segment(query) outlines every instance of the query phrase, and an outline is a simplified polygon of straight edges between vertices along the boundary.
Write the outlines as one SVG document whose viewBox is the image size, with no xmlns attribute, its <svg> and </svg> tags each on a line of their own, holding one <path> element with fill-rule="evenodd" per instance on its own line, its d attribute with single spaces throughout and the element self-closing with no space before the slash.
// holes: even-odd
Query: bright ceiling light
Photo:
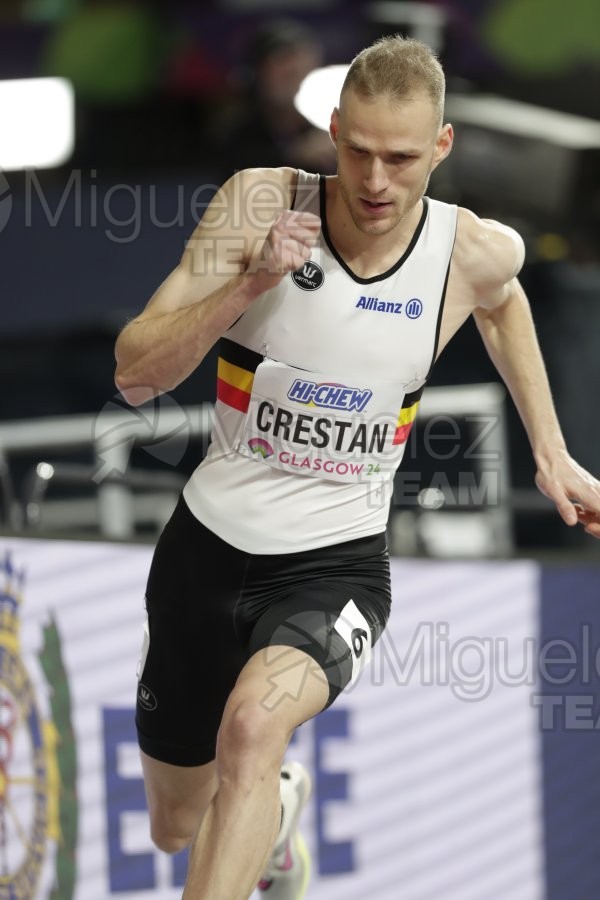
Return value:
<svg viewBox="0 0 600 900">
<path fill-rule="evenodd" d="M 0 170 L 16 170 L 28 168 L 48 168 L 58 166 L 67 161 L 72 154 L 74 145 L 75 103 L 73 85 L 65 78 L 30 78 L 32 79 L 0 80 Z"/>
<path fill-rule="evenodd" d="M 332 111 L 338 105 L 342 85 L 349 67 L 348 65 L 332 65 L 316 69 L 309 73 L 302 82 L 294 100 L 296 108 L 312 125 L 323 130 L 328 130 Z"/>
<path fill-rule="evenodd" d="M 446 117 L 454 123 L 476 125 L 483 128 L 510 133 L 544 141 L 560 146 L 576 149 L 596 148 L 600 146 L 600 123 L 577 116 L 496 96 L 477 96 L 447 94 Z M 315 127 L 328 131 L 332 111 L 339 103 L 341 88 L 349 65 L 332 65 L 314 70 L 305 77 L 294 99 L 295 108 Z"/>
<path fill-rule="evenodd" d="M 471 125 L 547 142 L 554 145 L 577 150 L 594 149 L 600 147 L 600 123 L 591 119 L 494 95 L 458 95 L 448 94 L 447 99 L 446 110 L 449 121 Z"/>
</svg>

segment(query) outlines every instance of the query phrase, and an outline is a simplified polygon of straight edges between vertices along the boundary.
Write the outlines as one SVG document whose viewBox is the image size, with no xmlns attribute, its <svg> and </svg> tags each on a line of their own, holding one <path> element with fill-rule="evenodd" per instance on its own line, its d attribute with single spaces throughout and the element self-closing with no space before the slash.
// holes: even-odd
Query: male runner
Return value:
<svg viewBox="0 0 600 900">
<path fill-rule="evenodd" d="M 220 341 L 215 428 L 207 456 L 192 476 L 157 545 L 148 584 L 149 639 L 141 662 L 137 722 L 154 841 L 169 852 L 192 844 L 184 900 L 246 900 L 260 880 L 265 899 L 302 897 L 305 869 L 293 830 L 308 788 L 300 767 L 280 767 L 293 729 L 329 705 L 358 674 L 389 617 L 390 591 L 385 533 L 393 476 L 433 362 L 465 320 L 473 314 L 489 353 L 512 394 L 528 434 L 537 467 L 536 482 L 569 526 L 581 521 L 587 532 L 600 538 L 600 483 L 571 460 L 558 424 L 526 297 L 516 278 L 525 255 L 520 237 L 508 227 L 424 197 L 431 172 L 452 150 L 453 128 L 443 122 L 444 75 L 430 49 L 414 40 L 384 38 L 358 55 L 351 65 L 329 130 L 338 155 L 338 174 L 325 179 L 287 168 L 243 171 L 233 176 L 216 195 L 173 272 L 118 338 L 116 384 L 132 405 L 175 387 L 195 369 L 215 342 Z"/>
</svg>

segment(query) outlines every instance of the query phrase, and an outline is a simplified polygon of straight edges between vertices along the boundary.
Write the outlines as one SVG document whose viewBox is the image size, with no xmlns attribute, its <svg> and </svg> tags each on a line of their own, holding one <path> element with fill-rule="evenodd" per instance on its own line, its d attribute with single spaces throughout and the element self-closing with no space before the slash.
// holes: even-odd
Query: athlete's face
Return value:
<svg viewBox="0 0 600 900">
<path fill-rule="evenodd" d="M 390 232 L 409 215 L 426 190 L 431 172 L 451 150 L 453 134 L 450 124 L 440 128 L 436 111 L 431 100 L 425 92 L 415 93 L 401 101 L 392 102 L 386 97 L 367 99 L 348 89 L 344 94 L 339 110 L 335 110 L 332 116 L 330 132 L 337 151 L 338 167 L 338 183 L 341 195 L 355 226 L 363 233 L 378 235 Z"/>
</svg>

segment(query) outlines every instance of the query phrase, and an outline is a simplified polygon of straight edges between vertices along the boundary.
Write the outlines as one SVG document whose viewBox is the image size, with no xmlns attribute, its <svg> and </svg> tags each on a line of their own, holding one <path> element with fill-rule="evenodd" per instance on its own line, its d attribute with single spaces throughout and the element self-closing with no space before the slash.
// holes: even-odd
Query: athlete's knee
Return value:
<svg viewBox="0 0 600 900">
<path fill-rule="evenodd" d="M 282 718 L 265 708 L 254 699 L 240 699 L 237 703 L 233 697 L 233 701 L 224 716 L 217 742 L 217 757 L 220 774 L 228 763 L 233 763 L 236 770 L 240 771 L 246 762 L 253 766 L 262 761 L 267 765 L 279 766 L 292 733 Z"/>
<path fill-rule="evenodd" d="M 174 855 L 186 849 L 190 844 L 194 834 L 184 836 L 176 834 L 171 831 L 153 827 L 151 829 L 151 839 L 156 848 L 165 853 Z"/>
<path fill-rule="evenodd" d="M 190 828 L 175 814 L 163 810 L 150 816 L 150 833 L 153 844 L 160 850 L 169 854 L 176 854 L 189 846 L 194 836 L 195 829 Z"/>
<path fill-rule="evenodd" d="M 184 805 L 164 799 L 158 803 L 150 805 L 150 832 L 152 841 L 157 848 L 168 854 L 175 854 L 185 849 L 191 844 L 208 808 L 208 802 L 201 807 L 191 809 L 189 805 Z"/>
</svg>

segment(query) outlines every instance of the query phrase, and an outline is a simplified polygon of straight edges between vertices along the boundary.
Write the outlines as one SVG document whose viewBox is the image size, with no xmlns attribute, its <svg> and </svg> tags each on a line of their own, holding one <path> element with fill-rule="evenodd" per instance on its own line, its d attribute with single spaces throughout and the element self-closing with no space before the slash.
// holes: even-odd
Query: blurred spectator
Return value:
<svg viewBox="0 0 600 900">
<path fill-rule="evenodd" d="M 14 20 L 18 20 L 22 15 L 22 0 L 6 0 L 0 7 L 0 22 L 8 22 Z"/>
<path fill-rule="evenodd" d="M 194 157 L 194 122 L 183 105 L 173 101 L 164 88 L 170 56 L 176 42 L 176 36 L 167 10 L 154 3 L 144 3 L 140 0 L 88 0 L 76 13 L 49 30 L 41 68 L 47 75 L 60 75 L 70 79 L 74 85 L 77 99 L 77 143 L 71 163 L 77 168 L 116 169 L 187 163 Z"/>
<path fill-rule="evenodd" d="M 47 74 L 64 76 L 73 81 L 78 98 L 95 102 L 125 103 L 138 100 L 151 94 L 160 83 L 169 43 L 158 17 L 142 4 L 131 0 L 118 3 L 113 0 L 92 0 L 55 29 L 48 40 L 43 68 Z"/>
<path fill-rule="evenodd" d="M 27 21 L 34 22 L 50 22 L 59 21 L 75 13 L 85 0 L 21 0 L 23 18 Z"/>
<path fill-rule="evenodd" d="M 230 91 L 227 83 L 228 75 L 228 68 L 217 49 L 211 49 L 209 41 L 198 40 L 192 32 L 182 28 L 177 35 L 177 43 L 174 47 L 166 75 L 166 84 L 168 89 L 174 96 L 199 99 L 204 103 L 218 103 L 228 96 Z"/>
<path fill-rule="evenodd" d="M 327 133 L 315 128 L 295 109 L 294 98 L 302 81 L 309 72 L 322 63 L 322 50 L 319 40 L 309 28 L 294 20 L 281 19 L 262 25 L 255 30 L 246 47 L 247 83 L 234 100 L 230 109 L 225 111 L 217 128 L 218 163 L 221 167 L 222 179 L 227 178 L 234 171 L 245 167 L 290 165 L 313 171 L 328 173 L 335 171 L 335 153 Z"/>
</svg>

